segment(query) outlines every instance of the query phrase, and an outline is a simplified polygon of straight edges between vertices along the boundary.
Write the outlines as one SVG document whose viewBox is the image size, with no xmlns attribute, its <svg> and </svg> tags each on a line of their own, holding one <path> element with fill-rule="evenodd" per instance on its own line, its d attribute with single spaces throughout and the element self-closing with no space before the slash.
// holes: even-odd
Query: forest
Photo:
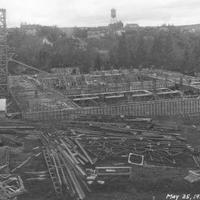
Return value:
<svg viewBox="0 0 200 200">
<path fill-rule="evenodd" d="M 74 37 L 68 37 L 59 27 L 50 27 L 40 26 L 40 27 L 35 34 L 28 34 L 19 28 L 14 28 L 8 31 L 8 44 L 15 49 L 15 58 L 25 63 L 49 72 L 51 68 L 60 67 L 79 67 L 84 74 L 92 70 L 123 68 L 152 67 L 173 70 L 191 74 L 200 71 L 200 32 L 190 31 L 184 31 L 180 28 L 175 26 L 145 27 L 130 31 L 125 31 L 120 34 L 110 33 L 110 32 L 103 37 L 97 38 L 88 38 L 86 33 L 78 29 L 74 30 Z M 45 37 L 52 45 L 50 45 L 44 42 Z"/>
</svg>

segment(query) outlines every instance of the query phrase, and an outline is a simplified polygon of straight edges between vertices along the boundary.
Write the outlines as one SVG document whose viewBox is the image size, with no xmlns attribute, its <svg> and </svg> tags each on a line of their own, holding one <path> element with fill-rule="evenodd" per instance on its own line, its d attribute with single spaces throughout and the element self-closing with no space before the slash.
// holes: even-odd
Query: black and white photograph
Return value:
<svg viewBox="0 0 200 200">
<path fill-rule="evenodd" d="M 200 200 L 200 0 L 195 0 L 9 0 L 0 0 L 0 200 Z"/>
</svg>

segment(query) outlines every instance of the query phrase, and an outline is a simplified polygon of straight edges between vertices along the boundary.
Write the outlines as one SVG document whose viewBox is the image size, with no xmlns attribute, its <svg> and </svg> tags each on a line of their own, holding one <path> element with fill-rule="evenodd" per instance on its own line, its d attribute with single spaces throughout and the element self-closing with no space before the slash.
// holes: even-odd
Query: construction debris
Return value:
<svg viewBox="0 0 200 200">
<path fill-rule="evenodd" d="M 1 147 L 0 150 L 0 172 L 3 173 L 9 173 L 9 163 L 10 151 L 9 147 Z"/>
<path fill-rule="evenodd" d="M 24 187 L 23 182 L 20 176 L 9 176 L 8 178 L 4 178 L 4 177 L 0 175 L 0 200 L 11 200 L 20 195 L 24 193 L 25 192 L 25 188 Z"/>
<path fill-rule="evenodd" d="M 31 176 L 31 177 L 26 178 L 26 181 L 41 181 L 46 180 L 49 176 L 48 175 L 48 171 L 40 171 L 36 172 L 25 172 L 26 175 Z"/>
<path fill-rule="evenodd" d="M 189 173 L 184 179 L 191 183 L 193 183 L 199 181 L 200 181 L 200 170 L 189 170 Z"/>
<path fill-rule="evenodd" d="M 135 120 L 131 119 L 126 123 L 104 122 L 84 121 L 74 122 L 72 121 L 67 123 L 68 129 L 64 131 L 62 130 L 44 131 L 41 137 L 42 142 L 44 146 L 43 154 L 54 186 L 55 191 L 58 197 L 61 198 L 67 194 L 74 198 L 83 199 L 86 197 L 87 193 L 91 191 L 90 186 L 93 183 L 98 183 L 103 184 L 108 178 L 124 176 L 128 178 L 130 177 L 134 166 L 146 167 L 152 166 L 171 167 L 177 167 L 184 166 L 186 158 L 193 161 L 193 156 L 198 157 L 199 155 L 191 146 L 186 143 L 186 139 L 182 137 L 178 130 L 160 128 L 152 129 L 143 129 L 133 128 L 134 121 L 135 122 L 139 123 L 139 119 Z M 145 120 L 148 124 L 152 120 Z M 144 124 L 144 119 L 142 121 Z"/>
<path fill-rule="evenodd" d="M 14 172 L 22 167 L 31 161 L 34 157 L 38 157 L 41 153 L 37 153 L 39 154 L 33 154 L 29 156 L 20 164 L 18 166 L 11 170 L 11 173 L 15 173 Z"/>
<path fill-rule="evenodd" d="M 200 115 L 200 90 L 198 78 L 164 70 L 148 69 L 131 69 L 111 70 L 81 74 L 66 73 L 69 68 L 56 70 L 51 74 L 25 64 L 10 57 L 7 43 L 6 14 L 5 9 L 0 9 L 2 28 L 0 32 L 1 43 L 0 47 L 2 51 L 0 56 L 1 70 L 0 88 L 4 97 L 10 96 L 12 100 L 7 106 L 14 104 L 15 109 L 7 109 L 6 117 L 21 117 L 26 120 L 37 121 L 51 121 L 69 120 L 61 125 L 65 128 L 57 128 L 53 122 L 54 129 L 41 131 L 42 149 L 39 144 L 30 150 L 34 151 L 25 158 L 20 164 L 10 170 L 9 166 L 10 151 L 8 147 L 0 147 L 0 200 L 14 200 L 19 195 L 25 192 L 23 182 L 20 176 L 10 175 L 23 167 L 33 159 L 43 154 L 48 171 L 35 171 L 24 172 L 27 181 L 42 181 L 47 179 L 49 173 L 57 198 L 74 199 L 83 200 L 91 189 L 90 185 L 94 183 L 104 184 L 108 179 L 124 177 L 129 178 L 133 172 L 133 168 L 155 167 L 170 168 L 183 167 L 193 163 L 198 170 L 190 170 L 185 179 L 191 183 L 200 181 L 200 151 L 187 144 L 187 139 L 182 136 L 178 126 L 165 127 L 161 124 L 153 124 L 150 117 L 172 117 L 183 116 L 191 120 L 193 115 Z M 12 147 L 25 146 L 12 138 L 6 137 L 2 134 L 27 134 L 23 130 L 32 131 L 25 139 L 36 140 L 39 133 L 33 132 L 37 124 L 29 125 L 24 122 L 11 120 L 5 121 L 0 120 L 0 145 Z M 32 75 L 8 75 L 8 61 L 15 63 L 23 68 L 21 72 L 27 69 L 41 73 Z M 152 199 L 158 198 L 151 194 Z M 133 116 L 147 118 L 132 118 Z M 39 126 L 44 128 L 44 123 Z"/>
</svg>

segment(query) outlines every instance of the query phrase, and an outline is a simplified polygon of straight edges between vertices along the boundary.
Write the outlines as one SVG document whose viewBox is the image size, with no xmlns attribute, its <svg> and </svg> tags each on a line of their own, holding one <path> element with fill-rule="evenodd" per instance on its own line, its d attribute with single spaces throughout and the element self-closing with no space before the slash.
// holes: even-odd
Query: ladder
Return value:
<svg viewBox="0 0 200 200">
<path fill-rule="evenodd" d="M 63 197 L 62 187 L 59 180 L 59 177 L 56 171 L 56 167 L 55 167 L 51 158 L 51 156 L 49 151 L 46 147 L 44 150 L 43 148 L 43 154 L 45 161 L 47 165 L 48 170 L 52 181 L 55 192 L 58 199 L 62 199 Z"/>
</svg>

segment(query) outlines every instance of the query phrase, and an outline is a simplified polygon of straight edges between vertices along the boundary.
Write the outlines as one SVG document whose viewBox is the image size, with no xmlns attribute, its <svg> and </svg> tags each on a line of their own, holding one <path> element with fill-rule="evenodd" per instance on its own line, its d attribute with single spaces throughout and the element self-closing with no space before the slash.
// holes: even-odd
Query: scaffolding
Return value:
<svg viewBox="0 0 200 200">
<path fill-rule="evenodd" d="M 20 75 L 22 76 L 9 76 L 9 82 L 10 92 L 13 98 L 17 104 L 21 112 L 28 112 L 46 110 L 68 109 L 72 109 L 80 107 L 71 100 L 69 99 L 64 95 L 62 94 L 57 91 L 50 88 L 43 88 L 38 81 L 34 78 L 30 76 L 24 75 Z"/>
<path fill-rule="evenodd" d="M 200 112 L 200 98 L 189 98 L 167 99 L 163 99 L 150 101 L 136 102 L 131 103 L 127 104 L 106 106 L 78 108 L 69 110 L 70 109 L 48 110 L 44 110 L 32 112 L 26 112 L 22 113 L 23 119 L 28 120 L 38 121 L 45 120 L 43 121 L 62 120 L 66 120 L 77 119 L 81 117 L 85 118 L 87 116 L 103 116 L 101 117 L 107 116 L 114 117 L 119 116 L 144 117 L 182 117 L 199 114 Z"/>
<path fill-rule="evenodd" d="M 8 71 L 7 67 L 8 63 L 8 59 L 7 52 L 8 54 L 7 37 L 6 20 L 6 10 L 4 9 L 0 9 L 0 96 L 2 97 L 6 97 L 8 94 L 8 86 L 7 81 Z"/>
</svg>

